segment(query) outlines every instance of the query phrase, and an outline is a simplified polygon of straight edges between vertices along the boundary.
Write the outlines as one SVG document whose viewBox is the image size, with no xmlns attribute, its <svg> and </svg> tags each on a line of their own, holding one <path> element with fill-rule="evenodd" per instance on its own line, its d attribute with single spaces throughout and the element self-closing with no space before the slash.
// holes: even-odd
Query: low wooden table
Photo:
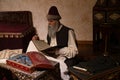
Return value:
<svg viewBox="0 0 120 80">
<path fill-rule="evenodd" d="M 86 75 L 81 73 L 81 72 L 72 68 L 69 69 L 70 73 L 74 80 L 120 80 L 120 66 L 117 67 L 103 71 L 103 72 L 95 74 L 96 75 L 87 75 L 86 73 Z"/>
<path fill-rule="evenodd" d="M 27 73 L 18 69 L 12 67 L 6 64 L 2 63 L 0 63 L 0 72 L 7 74 L 8 73 L 4 71 L 8 70 L 8 72 L 10 72 L 18 78 L 18 80 L 61 80 L 60 74 L 59 63 L 55 62 L 52 62 L 55 67 L 55 69 L 53 70 L 49 70 L 35 71 L 34 72 L 30 74 L 31 73 Z"/>
</svg>

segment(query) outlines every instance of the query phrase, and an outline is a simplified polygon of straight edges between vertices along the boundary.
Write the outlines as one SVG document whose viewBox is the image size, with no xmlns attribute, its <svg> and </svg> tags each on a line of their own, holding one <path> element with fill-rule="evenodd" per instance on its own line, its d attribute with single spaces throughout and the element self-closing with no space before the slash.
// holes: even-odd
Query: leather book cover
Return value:
<svg viewBox="0 0 120 80">
<path fill-rule="evenodd" d="M 37 68 L 48 69 L 53 69 L 54 67 L 51 62 L 51 61 L 48 60 L 42 53 L 36 52 L 27 52 L 27 54 L 32 62 L 32 63 L 36 69 Z"/>
</svg>

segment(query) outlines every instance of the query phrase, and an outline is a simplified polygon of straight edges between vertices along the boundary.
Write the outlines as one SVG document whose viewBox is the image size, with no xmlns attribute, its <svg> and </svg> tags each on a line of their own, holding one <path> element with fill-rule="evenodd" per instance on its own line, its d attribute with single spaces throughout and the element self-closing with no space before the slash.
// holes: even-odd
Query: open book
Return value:
<svg viewBox="0 0 120 80">
<path fill-rule="evenodd" d="M 61 49 L 59 48 L 63 48 L 59 46 L 54 46 L 52 47 L 48 45 L 45 41 L 41 40 L 33 40 L 34 45 L 35 45 L 38 50 L 38 51 L 42 52 L 46 55 L 53 56 L 51 57 L 55 57 L 59 56 L 55 54 L 56 50 Z"/>
<path fill-rule="evenodd" d="M 51 61 L 50 61 L 43 55 L 39 52 L 38 52 L 30 51 L 32 52 L 28 52 L 25 54 L 20 54 L 13 56 L 6 60 L 7 65 L 11 66 L 18 69 L 26 72 L 31 73 L 36 70 L 39 69 L 54 69 L 54 67 Z"/>
</svg>

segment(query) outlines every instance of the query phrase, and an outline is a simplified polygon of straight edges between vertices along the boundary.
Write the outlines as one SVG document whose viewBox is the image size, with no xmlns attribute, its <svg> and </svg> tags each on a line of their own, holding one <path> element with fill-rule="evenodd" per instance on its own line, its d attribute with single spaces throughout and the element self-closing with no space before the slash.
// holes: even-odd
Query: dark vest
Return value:
<svg viewBox="0 0 120 80">
<path fill-rule="evenodd" d="M 68 46 L 68 36 L 69 30 L 72 30 L 70 28 L 63 26 L 62 26 L 61 30 L 56 33 L 56 37 L 57 43 L 58 46 L 63 47 Z M 50 45 L 51 39 L 47 34 L 47 40 L 49 45 Z"/>
</svg>

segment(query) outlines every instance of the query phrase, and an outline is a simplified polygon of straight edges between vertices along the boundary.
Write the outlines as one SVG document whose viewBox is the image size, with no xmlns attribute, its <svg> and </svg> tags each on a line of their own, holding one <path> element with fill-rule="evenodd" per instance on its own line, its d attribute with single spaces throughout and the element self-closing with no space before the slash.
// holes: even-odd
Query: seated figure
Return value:
<svg viewBox="0 0 120 80">
<path fill-rule="evenodd" d="M 75 35 L 74 30 L 70 28 L 63 25 L 60 21 L 61 17 L 56 7 L 54 6 L 52 6 L 49 10 L 48 15 L 47 13 L 48 27 L 48 32 L 46 40 L 49 45 L 52 46 L 62 46 L 62 48 L 55 50 L 55 54 L 60 55 L 56 58 L 50 57 L 51 56 L 46 56 L 48 59 L 56 61 L 60 63 L 61 76 L 63 80 L 69 80 L 70 78 L 71 77 L 67 74 L 65 73 L 69 70 L 67 70 L 69 66 L 74 63 L 74 64 L 76 63 L 75 58 L 75 57 L 78 53 L 78 51 Z M 30 41 L 27 51 L 27 52 L 30 51 L 38 51 L 33 42 L 31 41 Z M 40 38 L 36 35 L 31 39 L 36 40 L 34 39 L 38 39 Z"/>
</svg>

